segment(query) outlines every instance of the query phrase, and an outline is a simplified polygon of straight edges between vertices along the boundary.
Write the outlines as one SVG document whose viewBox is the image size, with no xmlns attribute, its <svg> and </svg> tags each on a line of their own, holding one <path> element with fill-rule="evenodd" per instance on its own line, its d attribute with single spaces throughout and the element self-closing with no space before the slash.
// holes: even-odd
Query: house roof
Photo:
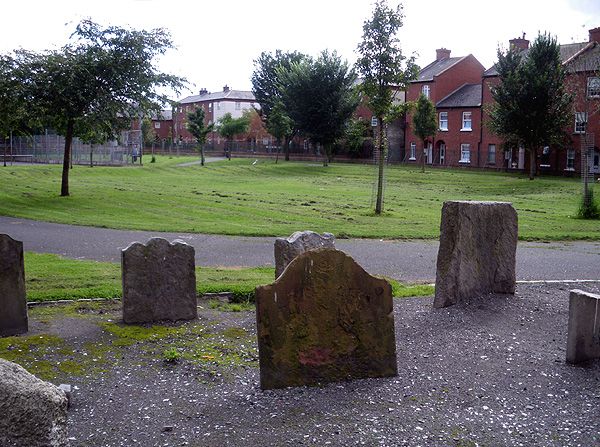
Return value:
<svg viewBox="0 0 600 447">
<path fill-rule="evenodd" d="M 582 42 L 580 43 L 565 44 L 559 46 L 561 61 L 565 64 L 569 62 L 572 58 L 582 52 L 585 48 L 591 44 L 588 42 Z M 498 72 L 495 64 L 484 72 L 483 76 L 497 76 Z M 522 55 L 526 58 L 530 50 L 528 49 L 522 51 Z"/>
<path fill-rule="evenodd" d="M 481 106 L 482 90 L 482 85 L 478 83 L 479 84 L 465 84 L 460 87 L 441 100 L 436 105 L 437 108 L 450 108 L 479 107 Z"/>
<path fill-rule="evenodd" d="M 256 101 L 255 97 L 251 91 L 230 90 L 231 89 L 226 91 L 213 92 L 209 92 L 202 94 L 189 96 L 180 100 L 179 103 L 184 104 L 209 101 L 238 101 L 242 100 L 249 101 Z"/>
<path fill-rule="evenodd" d="M 166 110 L 162 110 L 158 113 L 154 114 L 153 113 L 152 120 L 159 121 L 165 121 L 172 120 L 172 110 L 168 109 L 164 109 Z"/>
<path fill-rule="evenodd" d="M 466 57 L 452 57 L 434 61 L 422 69 L 420 71 L 416 80 L 411 82 L 423 82 L 432 81 L 435 76 L 437 76 L 446 70 L 450 68 L 460 61 Z"/>
</svg>

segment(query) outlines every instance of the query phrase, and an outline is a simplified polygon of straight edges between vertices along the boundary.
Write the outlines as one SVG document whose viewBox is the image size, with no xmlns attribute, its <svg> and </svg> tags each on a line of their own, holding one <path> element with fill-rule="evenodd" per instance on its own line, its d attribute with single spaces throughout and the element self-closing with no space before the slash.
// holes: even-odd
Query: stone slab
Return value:
<svg viewBox="0 0 600 447">
<path fill-rule="evenodd" d="M 569 309 L 568 333 L 566 359 L 567 363 L 576 364 L 591 360 L 600 358 L 600 295 L 590 293 L 580 290 L 570 290 Z"/>
<path fill-rule="evenodd" d="M 335 248 L 335 238 L 333 234 L 329 233 L 323 233 L 322 235 L 312 231 L 295 232 L 287 238 L 276 238 L 274 246 L 275 268 L 275 278 L 278 278 L 285 269 L 294 258 L 308 250 L 322 248 Z"/>
<path fill-rule="evenodd" d="M 256 288 L 257 322 L 261 389 L 267 389 L 306 385 L 360 378 L 393 376 L 397 374 L 396 350 L 391 286 L 387 281 L 371 276 L 349 256 L 342 252 L 332 249 L 319 249 L 308 251 L 296 257 L 274 283 Z"/>
<path fill-rule="evenodd" d="M 21 447 L 63 447 L 68 445 L 67 434 L 67 408 L 68 402 L 65 393 L 57 387 L 36 377 L 17 364 L 0 359 L 0 446 Z"/>
<path fill-rule="evenodd" d="M 23 245 L 21 241 L 17 241 L 5 234 L 0 234 L 0 336 L 11 336 L 24 333 L 28 331 L 28 321 L 25 282 L 23 249 Z"/>
<path fill-rule="evenodd" d="M 449 306 L 487 293 L 514 294 L 516 283 L 516 251 L 518 235 L 518 223 L 517 214 L 511 203 L 503 202 L 448 201 L 444 203 L 442 210 L 439 247 L 437 261 L 434 307 L 439 308 Z"/>
<path fill-rule="evenodd" d="M 151 238 L 146 245 L 136 242 L 122 251 L 123 322 L 128 323 L 149 323 L 167 320 L 171 321 L 184 320 L 189 320 L 197 318 L 197 309 L 194 247 L 176 239 L 172 244 L 161 238 Z"/>
</svg>

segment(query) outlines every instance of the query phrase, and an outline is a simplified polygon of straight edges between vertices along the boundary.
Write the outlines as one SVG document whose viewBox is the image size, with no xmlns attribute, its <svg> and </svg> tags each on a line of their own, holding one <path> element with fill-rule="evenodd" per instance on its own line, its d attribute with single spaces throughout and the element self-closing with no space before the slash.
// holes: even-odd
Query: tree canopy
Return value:
<svg viewBox="0 0 600 447">
<path fill-rule="evenodd" d="M 199 107 L 194 111 L 187 114 L 187 129 L 196 139 L 201 157 L 201 164 L 203 167 L 205 162 L 204 151 L 204 145 L 206 142 L 208 134 L 214 130 L 214 123 L 211 123 L 205 126 L 205 112 L 203 108 Z"/>
<path fill-rule="evenodd" d="M 514 144 L 522 146 L 528 151 L 530 160 L 530 171 L 529 178 L 533 180 L 536 170 L 536 157 L 539 148 L 561 142 L 565 137 L 565 129 L 571 119 L 573 97 L 566 91 L 565 82 L 566 72 L 561 60 L 559 46 L 555 38 L 547 34 L 540 34 L 526 53 L 514 48 L 505 53 L 498 51 L 498 60 L 496 67 L 501 82 L 491 90 L 495 103 L 491 108 L 489 125 L 494 132 Z"/>
<path fill-rule="evenodd" d="M 379 215 L 383 209 L 383 177 L 386 145 L 384 123 L 393 106 L 395 94 L 398 90 L 403 90 L 408 82 L 416 76 L 417 68 L 414 62 L 414 57 L 408 59 L 403 55 L 397 33 L 403 23 L 403 10 L 400 4 L 394 8 L 389 7 L 386 0 L 377 0 L 374 4 L 372 17 L 364 22 L 362 40 L 357 49 L 359 56 L 356 66 L 361 79 L 361 90 L 367 98 L 368 105 L 377 119 L 379 124 L 377 146 L 380 156 L 376 207 L 375 212 Z"/>
<path fill-rule="evenodd" d="M 242 116 L 238 118 L 233 118 L 231 113 L 225 113 L 222 117 L 218 119 L 217 124 L 217 129 L 218 133 L 229 141 L 231 141 L 234 136 L 242 134 L 247 132 L 250 124 L 250 118 L 249 113 L 244 112 Z"/>
<path fill-rule="evenodd" d="M 437 129 L 437 123 L 435 106 L 425 95 L 421 94 L 418 99 L 413 117 L 413 126 L 414 134 L 422 140 L 424 150 L 425 148 L 427 138 L 435 136 Z M 424 172 L 425 164 L 425 157 L 422 155 L 422 169 Z"/>
<path fill-rule="evenodd" d="M 266 130 L 277 139 L 277 149 L 276 164 L 277 162 L 279 153 L 279 149 L 282 140 L 291 135 L 293 128 L 293 120 L 286 114 L 282 101 L 276 102 L 269 115 L 266 121 Z"/>
<path fill-rule="evenodd" d="M 78 24 L 69 44 L 58 50 L 41 53 L 20 50 L 15 52 L 16 72 L 23 87 L 20 92 L 20 101 L 30 106 L 28 112 L 30 116 L 39 118 L 41 122 L 65 136 L 65 147 L 61 195 L 69 196 L 68 171 L 73 137 L 93 134 L 113 138 L 117 137 L 120 131 L 129 127 L 131 119 L 157 112 L 168 100 L 165 94 L 159 92 L 163 87 L 177 90 L 184 85 L 184 79 L 160 72 L 155 65 L 156 58 L 173 46 L 169 35 L 163 28 L 149 31 L 128 29 L 112 26 L 104 28 L 88 19 Z"/>
<path fill-rule="evenodd" d="M 352 115 L 359 103 L 359 97 L 354 86 L 356 75 L 353 69 L 334 52 L 323 51 L 316 60 L 306 59 L 292 64 L 288 70 L 279 69 L 280 86 L 283 102 L 287 108 L 287 112 L 302 133 L 308 136 L 313 142 L 321 144 L 325 150 L 326 155 L 325 164 L 332 159 L 334 144 L 345 133 L 345 125 Z"/>
</svg>

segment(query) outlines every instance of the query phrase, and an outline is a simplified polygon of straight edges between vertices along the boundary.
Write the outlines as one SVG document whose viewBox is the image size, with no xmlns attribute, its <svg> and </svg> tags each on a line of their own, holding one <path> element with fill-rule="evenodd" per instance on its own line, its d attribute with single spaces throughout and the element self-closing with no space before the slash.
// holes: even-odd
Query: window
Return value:
<svg viewBox="0 0 600 447">
<path fill-rule="evenodd" d="M 448 131 L 448 112 L 440 112 L 439 115 L 439 130 L 444 131 Z"/>
<path fill-rule="evenodd" d="M 219 102 L 217 102 L 216 105 L 217 110 L 220 110 L 221 108 L 221 103 Z"/>
<path fill-rule="evenodd" d="M 373 127 L 377 127 L 378 125 L 378 121 L 377 117 L 373 116 L 372 115 L 371 122 L 371 126 Z"/>
<path fill-rule="evenodd" d="M 496 160 L 496 145 L 494 144 L 489 144 L 488 147 L 488 152 L 487 163 L 490 164 L 495 164 Z"/>
<path fill-rule="evenodd" d="M 587 112 L 576 112 L 575 115 L 575 124 L 574 133 L 584 133 L 586 132 L 587 122 Z"/>
<path fill-rule="evenodd" d="M 212 105 L 214 104 L 210 103 L 209 102 L 208 107 L 209 111 L 212 110 Z"/>
<path fill-rule="evenodd" d="M 410 153 L 409 160 L 416 160 L 416 144 L 415 142 L 411 142 L 410 145 Z"/>
<path fill-rule="evenodd" d="M 567 149 L 567 159 L 566 170 L 573 171 L 575 170 L 575 150 L 573 149 Z"/>
<path fill-rule="evenodd" d="M 587 80 L 587 96 L 590 98 L 599 98 L 600 96 L 600 77 L 589 77 Z"/>
<path fill-rule="evenodd" d="M 240 102 L 236 102 L 235 105 L 235 110 L 240 110 L 241 108 L 241 104 Z"/>
<path fill-rule="evenodd" d="M 459 161 L 459 163 L 470 163 L 470 144 L 461 144 L 461 157 Z"/>
<path fill-rule="evenodd" d="M 160 129 L 161 125 L 161 123 L 159 122 L 155 122 L 154 124 L 154 128 L 156 129 Z"/>
<path fill-rule="evenodd" d="M 430 86 L 428 85 L 423 85 L 422 88 L 422 93 L 425 97 L 429 99 L 430 97 Z"/>
<path fill-rule="evenodd" d="M 461 130 L 464 131 L 471 131 L 472 129 L 472 112 L 463 112 L 462 117 L 462 126 Z"/>
</svg>

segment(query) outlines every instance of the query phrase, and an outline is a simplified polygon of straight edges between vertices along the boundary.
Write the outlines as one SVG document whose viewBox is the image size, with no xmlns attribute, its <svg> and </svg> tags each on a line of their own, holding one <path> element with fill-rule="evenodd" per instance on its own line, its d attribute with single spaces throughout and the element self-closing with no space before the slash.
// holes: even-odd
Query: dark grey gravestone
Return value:
<svg viewBox="0 0 600 447">
<path fill-rule="evenodd" d="M 165 320 L 175 321 L 180 320 L 189 320 L 197 318 L 197 309 L 194 247 L 176 239 L 172 244 L 161 238 L 151 238 L 146 245 L 137 242 L 132 244 L 122 251 L 123 319 L 125 323 L 147 323 Z"/>
<path fill-rule="evenodd" d="M 292 260 L 301 254 L 309 250 L 323 248 L 335 249 L 335 238 L 333 234 L 329 233 L 324 233 L 321 235 L 312 231 L 304 231 L 300 232 L 295 232 L 290 236 L 286 238 L 276 238 L 274 246 L 275 268 L 275 278 L 278 278 Z"/>
<path fill-rule="evenodd" d="M 437 262 L 434 307 L 439 308 L 449 306 L 487 293 L 514 294 L 516 282 L 516 252 L 518 233 L 517 214 L 511 203 L 492 202 L 448 201 L 444 203 L 442 210 L 440 240 Z"/>
<path fill-rule="evenodd" d="M 570 294 L 569 309 L 568 336 L 566 358 L 567 363 L 575 364 L 594 359 L 600 358 L 600 295 L 594 294 L 579 290 L 571 290 Z"/>
<path fill-rule="evenodd" d="M 68 401 L 64 392 L 57 387 L 36 377 L 17 364 L 0 359 L 0 446 L 25 447 L 64 447 L 68 445 L 67 434 L 67 411 Z"/>
<path fill-rule="evenodd" d="M 23 246 L 22 242 L 14 240 L 9 236 L 5 234 L 0 234 L 0 336 L 11 336 L 21 334 L 28 331 L 28 321 L 24 269 Z"/>
</svg>

